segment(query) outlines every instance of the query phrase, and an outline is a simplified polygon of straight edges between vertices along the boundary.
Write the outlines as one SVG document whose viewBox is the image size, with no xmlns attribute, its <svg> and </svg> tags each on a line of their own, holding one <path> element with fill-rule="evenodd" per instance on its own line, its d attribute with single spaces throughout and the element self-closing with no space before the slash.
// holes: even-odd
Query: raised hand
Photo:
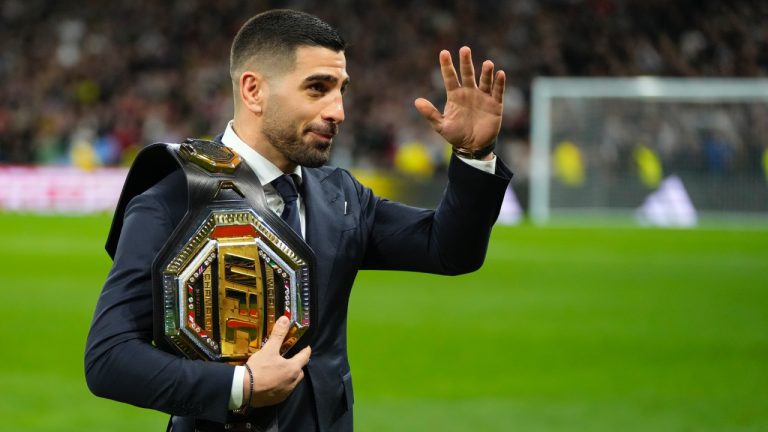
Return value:
<svg viewBox="0 0 768 432">
<path fill-rule="evenodd" d="M 252 370 L 254 380 L 253 389 L 250 400 L 250 405 L 254 407 L 273 405 L 285 400 L 304 377 L 303 367 L 308 363 L 311 352 L 310 346 L 305 348 L 289 359 L 283 358 L 280 354 L 280 349 L 289 330 L 290 322 L 288 318 L 282 317 L 277 320 L 267 341 L 260 351 L 256 352 L 248 359 L 247 364 Z M 249 376 L 245 373 L 244 382 L 244 398 L 247 398 L 250 385 Z"/>
<path fill-rule="evenodd" d="M 476 82 L 470 47 L 464 47 L 459 50 L 461 81 L 460 83 L 450 53 L 446 50 L 441 51 L 439 57 L 442 74 L 447 94 L 447 100 L 443 113 L 439 112 L 432 103 L 422 97 L 415 100 L 416 109 L 431 123 L 434 130 L 454 147 L 469 150 L 477 150 L 487 146 L 495 139 L 500 130 L 505 80 L 505 74 L 501 70 L 494 73 L 494 64 L 489 60 L 483 61 L 479 84 Z"/>
</svg>

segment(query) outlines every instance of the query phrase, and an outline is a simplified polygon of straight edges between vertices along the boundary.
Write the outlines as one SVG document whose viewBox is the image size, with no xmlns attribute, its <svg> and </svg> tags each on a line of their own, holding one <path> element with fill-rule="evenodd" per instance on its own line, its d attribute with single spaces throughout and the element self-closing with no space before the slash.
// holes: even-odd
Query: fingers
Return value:
<svg viewBox="0 0 768 432">
<path fill-rule="evenodd" d="M 291 391 L 295 388 L 304 377 L 304 373 L 303 370 L 300 370 L 293 382 L 291 384 Z"/>
<path fill-rule="evenodd" d="M 472 62 L 471 51 L 469 47 L 465 46 L 459 49 L 461 80 L 462 86 L 470 88 L 475 88 L 477 86 L 475 79 L 474 67 Z"/>
<path fill-rule="evenodd" d="M 279 353 L 280 348 L 287 334 L 290 327 L 290 321 L 286 316 L 281 316 L 275 323 L 271 334 L 262 349 L 262 351 L 269 351 Z"/>
<path fill-rule="evenodd" d="M 269 338 L 261 350 L 256 352 L 247 361 L 253 371 L 253 382 L 251 398 L 251 406 L 257 407 L 273 405 L 286 399 L 294 389 L 305 376 L 303 369 L 308 363 L 311 355 L 311 347 L 306 347 L 291 358 L 287 359 L 280 356 L 279 349 L 291 327 L 288 317 L 282 316 L 275 323 Z M 247 383 L 244 382 L 244 389 L 247 389 Z"/>
<path fill-rule="evenodd" d="M 498 83 L 494 76 L 494 64 L 489 60 L 483 62 L 478 86 L 475 76 L 475 72 L 472 60 L 471 49 L 466 46 L 459 49 L 459 68 L 461 75 L 461 81 L 460 83 L 449 51 L 445 50 L 441 51 L 439 56 L 442 76 L 447 91 L 451 91 L 461 87 L 474 88 L 478 88 L 482 91 L 496 97 L 495 92 L 500 91 L 503 95 L 504 79 L 503 74 L 496 74 L 496 78 L 501 77 L 502 81 Z"/>
<path fill-rule="evenodd" d="M 289 390 L 292 391 L 299 382 L 304 378 L 304 374 L 303 367 L 307 365 L 309 361 L 311 353 L 311 347 L 306 347 L 290 359 L 285 360 L 291 364 L 292 369 L 297 370 L 290 384 Z"/>
<path fill-rule="evenodd" d="M 296 366 L 302 368 L 308 364 L 311 354 L 311 348 L 308 346 L 303 349 L 298 353 L 288 360 Z"/>
<path fill-rule="evenodd" d="M 503 103 L 503 99 L 505 84 L 505 73 L 502 71 L 498 71 L 494 80 L 491 95 L 495 101 L 499 103 Z"/>
<path fill-rule="evenodd" d="M 456 89 L 460 87 L 457 75 L 452 60 L 450 53 L 446 50 L 442 50 L 439 56 L 439 60 L 441 68 L 441 72 L 445 85 L 446 91 L 451 91 Z"/>
<path fill-rule="evenodd" d="M 482 65 L 481 75 L 479 82 L 479 89 L 485 93 L 490 94 L 493 80 L 493 76 L 494 64 L 490 60 L 486 60 Z"/>
<path fill-rule="evenodd" d="M 433 129 L 439 132 L 443 116 L 434 106 L 431 102 L 423 98 L 419 98 L 415 100 L 414 104 L 419 113 L 432 124 Z"/>
</svg>

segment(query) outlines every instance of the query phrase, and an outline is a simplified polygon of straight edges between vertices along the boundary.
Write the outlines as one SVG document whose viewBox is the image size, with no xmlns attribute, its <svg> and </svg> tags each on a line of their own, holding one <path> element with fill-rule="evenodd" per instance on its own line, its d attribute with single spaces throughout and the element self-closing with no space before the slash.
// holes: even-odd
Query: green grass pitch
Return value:
<svg viewBox="0 0 768 432">
<path fill-rule="evenodd" d="M 355 386 L 355 424 L 360 431 L 701 431 L 768 430 L 768 230 L 750 229 L 665 230 L 620 228 L 496 228 L 484 269 L 473 274 L 454 278 L 393 272 L 362 272 L 352 295 L 349 319 L 350 354 Z M 109 216 L 65 217 L 0 214 L 0 313 L 2 352 L 0 375 L 0 416 L 7 431 L 109 431 L 164 430 L 166 415 L 96 398 L 89 393 L 83 378 L 82 353 L 93 308 L 110 263 L 102 247 L 108 228 Z"/>
</svg>

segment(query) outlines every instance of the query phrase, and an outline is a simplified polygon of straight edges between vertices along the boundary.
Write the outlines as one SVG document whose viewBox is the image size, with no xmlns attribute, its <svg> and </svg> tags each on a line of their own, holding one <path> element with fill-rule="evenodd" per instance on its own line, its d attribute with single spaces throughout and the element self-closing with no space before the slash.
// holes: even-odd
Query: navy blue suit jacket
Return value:
<svg viewBox="0 0 768 432">
<path fill-rule="evenodd" d="M 275 407 L 252 411 L 253 417 L 278 415 L 280 430 L 352 431 L 353 388 L 347 355 L 346 326 L 348 298 L 359 269 L 391 269 L 453 275 L 474 271 L 483 264 L 492 226 L 496 220 L 511 173 L 499 159 L 495 175 L 483 172 L 454 158 L 450 164 L 446 191 L 437 210 L 419 209 L 377 197 L 345 170 L 331 167 L 303 169 L 302 195 L 306 209 L 306 240 L 317 255 L 317 309 L 313 310 L 311 340 L 312 356 L 303 381 L 286 401 Z M 85 357 L 85 368 L 88 385 L 94 394 L 124 402 L 173 414 L 222 423 L 232 418 L 227 409 L 232 383 L 233 365 L 185 359 L 159 350 L 152 343 L 153 312 L 151 270 L 154 258 L 187 210 L 184 174 L 177 170 L 129 202 L 125 214 L 113 265 L 99 299 L 88 338 Z"/>
</svg>

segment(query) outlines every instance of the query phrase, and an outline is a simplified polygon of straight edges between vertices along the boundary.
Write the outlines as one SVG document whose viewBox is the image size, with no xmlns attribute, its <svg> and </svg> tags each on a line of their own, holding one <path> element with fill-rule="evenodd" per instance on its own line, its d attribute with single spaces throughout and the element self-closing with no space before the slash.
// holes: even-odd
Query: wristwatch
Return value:
<svg viewBox="0 0 768 432">
<path fill-rule="evenodd" d="M 475 150 L 465 149 L 467 148 L 455 147 L 453 148 L 453 152 L 458 156 L 468 159 L 474 159 L 472 160 L 482 159 L 492 153 L 495 148 L 496 144 L 496 140 L 493 140 L 490 144 L 485 147 Z"/>
</svg>

